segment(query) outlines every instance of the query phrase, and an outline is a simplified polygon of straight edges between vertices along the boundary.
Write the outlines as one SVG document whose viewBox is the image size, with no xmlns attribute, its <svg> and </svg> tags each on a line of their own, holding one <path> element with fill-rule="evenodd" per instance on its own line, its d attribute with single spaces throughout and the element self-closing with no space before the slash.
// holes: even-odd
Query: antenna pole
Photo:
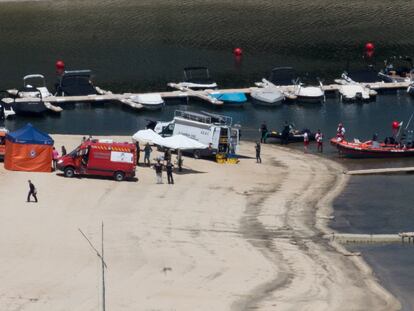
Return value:
<svg viewBox="0 0 414 311">
<path fill-rule="evenodd" d="M 102 310 L 105 311 L 105 301 L 106 303 L 105 297 L 106 299 L 105 292 L 105 271 L 104 252 L 104 224 L 102 221 L 102 243 L 101 256 L 102 274 Z"/>
</svg>

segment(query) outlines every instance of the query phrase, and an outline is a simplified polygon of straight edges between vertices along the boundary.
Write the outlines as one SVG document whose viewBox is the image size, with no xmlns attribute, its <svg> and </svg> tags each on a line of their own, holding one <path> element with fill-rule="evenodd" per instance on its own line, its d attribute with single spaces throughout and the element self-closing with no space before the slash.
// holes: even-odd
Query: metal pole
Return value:
<svg viewBox="0 0 414 311">
<path fill-rule="evenodd" d="M 105 301 L 106 303 L 105 296 L 105 271 L 104 252 L 104 224 L 102 221 L 102 244 L 101 255 L 102 273 L 102 310 L 105 311 Z"/>
</svg>

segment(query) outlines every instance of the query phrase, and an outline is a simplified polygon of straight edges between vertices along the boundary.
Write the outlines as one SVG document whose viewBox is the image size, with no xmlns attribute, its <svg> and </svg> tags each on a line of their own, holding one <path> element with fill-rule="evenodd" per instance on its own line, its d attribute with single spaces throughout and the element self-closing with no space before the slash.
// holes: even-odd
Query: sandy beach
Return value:
<svg viewBox="0 0 414 311">
<path fill-rule="evenodd" d="M 99 247 L 101 221 L 105 226 L 105 245 L 107 310 L 382 310 L 399 310 L 400 303 L 379 285 L 369 268 L 360 257 L 343 256 L 346 251 L 339 245 L 333 245 L 322 236 L 331 231 L 326 226 L 326 216 L 330 216 L 332 200 L 343 188 L 347 180 L 340 165 L 330 160 L 273 145 L 262 145 L 262 164 L 256 164 L 253 145 L 243 141 L 241 154 L 249 157 L 234 165 L 222 165 L 209 161 L 184 158 L 185 173 L 175 175 L 176 185 L 156 185 L 154 170 L 142 166 L 137 168 L 138 182 L 117 182 L 107 179 L 79 178 L 67 179 L 57 174 L 12 172 L 0 167 L 0 246 L 0 302 L 1 310 L 68 310 L 91 311 L 100 309 L 101 297 L 100 261 L 81 234 L 79 228 Z M 57 147 L 65 145 L 69 152 L 80 142 L 81 136 L 53 135 Z M 26 203 L 29 178 L 38 188 L 39 203 Z M 116 138 L 124 141 L 130 138 Z"/>
</svg>

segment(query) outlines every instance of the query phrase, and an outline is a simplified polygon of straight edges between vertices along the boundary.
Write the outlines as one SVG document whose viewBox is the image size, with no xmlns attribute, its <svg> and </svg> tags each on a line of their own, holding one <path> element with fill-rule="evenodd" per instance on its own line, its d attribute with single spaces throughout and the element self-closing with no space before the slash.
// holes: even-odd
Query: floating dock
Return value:
<svg viewBox="0 0 414 311">
<path fill-rule="evenodd" d="M 331 240 L 343 244 L 361 244 L 384 243 L 406 243 L 406 242 L 414 244 L 414 232 L 404 232 L 396 234 L 361 234 L 339 233 L 333 233 L 330 235 L 324 236 Z"/>
<path fill-rule="evenodd" d="M 385 174 L 396 174 L 409 173 L 413 173 L 414 171 L 414 167 L 402 167 L 398 168 L 385 168 L 373 169 L 353 170 L 345 172 L 348 175 L 364 175 Z"/>
<path fill-rule="evenodd" d="M 13 105 L 13 102 L 28 102 L 43 101 L 50 110 L 58 112 L 62 109 L 54 104 L 76 102 L 90 102 L 115 101 L 126 105 L 134 109 L 142 109 L 143 105 L 132 100 L 132 98 L 144 93 L 132 93 L 114 94 L 103 90 L 101 94 L 96 95 L 74 96 L 49 96 L 42 99 L 30 97 L 25 97 L 13 99 L 7 98 L 9 104 Z M 215 106 L 222 106 L 223 102 L 209 95 L 212 93 L 241 93 L 250 94 L 253 90 L 263 89 L 259 87 L 237 88 L 231 89 L 205 90 L 193 90 L 185 87 L 178 83 L 168 83 L 170 87 L 177 89 L 176 91 L 157 92 L 145 93 L 146 94 L 159 94 L 163 99 L 190 98 L 196 98 L 209 103 Z M 409 86 L 409 82 L 400 82 L 392 83 L 379 82 L 375 83 L 360 83 L 365 87 L 375 90 L 388 89 L 403 89 Z M 295 99 L 294 91 L 295 85 L 284 86 L 268 85 L 270 88 L 274 87 L 281 91 L 289 99 Z M 327 92 L 334 92 L 339 90 L 340 84 L 322 85 L 323 90 Z M 260 86 L 268 81 L 256 83 L 256 85 Z"/>
</svg>

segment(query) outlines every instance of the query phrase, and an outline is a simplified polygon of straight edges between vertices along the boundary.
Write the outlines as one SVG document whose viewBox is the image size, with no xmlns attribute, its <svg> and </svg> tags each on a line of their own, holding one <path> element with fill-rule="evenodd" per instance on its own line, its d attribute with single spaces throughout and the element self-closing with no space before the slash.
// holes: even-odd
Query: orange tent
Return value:
<svg viewBox="0 0 414 311">
<path fill-rule="evenodd" d="M 25 127 L 14 132 L 8 133 L 6 136 L 6 144 L 4 160 L 4 167 L 9 170 L 37 172 L 51 172 L 53 139 L 47 134 L 35 129 L 31 124 L 27 124 Z"/>
</svg>

